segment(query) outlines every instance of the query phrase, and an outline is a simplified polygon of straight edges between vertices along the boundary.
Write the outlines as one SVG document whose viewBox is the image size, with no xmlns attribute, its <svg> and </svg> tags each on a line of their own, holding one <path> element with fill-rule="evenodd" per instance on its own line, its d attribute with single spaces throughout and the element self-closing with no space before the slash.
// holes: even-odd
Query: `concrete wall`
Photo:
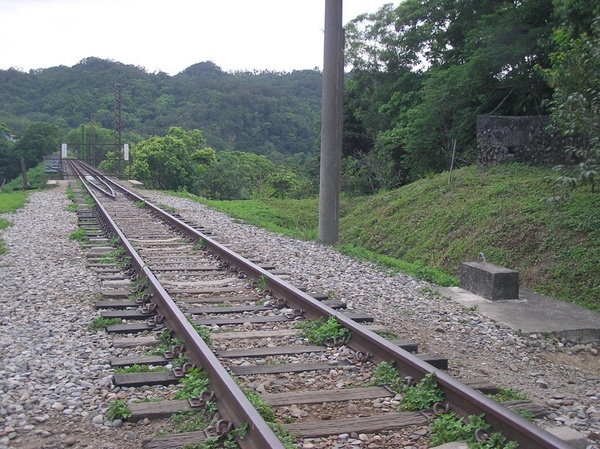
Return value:
<svg viewBox="0 0 600 449">
<path fill-rule="evenodd" d="M 564 152 L 561 145 L 545 130 L 549 123 L 549 118 L 545 116 L 479 116 L 477 120 L 478 165 L 488 166 L 511 162 L 525 163 L 538 166 L 547 165 L 555 165 L 564 163 Z"/>
</svg>

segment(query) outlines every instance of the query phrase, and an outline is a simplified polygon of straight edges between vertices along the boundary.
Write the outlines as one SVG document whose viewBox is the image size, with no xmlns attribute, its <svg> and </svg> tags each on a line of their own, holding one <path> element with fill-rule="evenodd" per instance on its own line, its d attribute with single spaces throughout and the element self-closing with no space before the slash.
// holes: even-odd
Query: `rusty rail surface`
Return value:
<svg viewBox="0 0 600 449">
<path fill-rule="evenodd" d="M 400 374 L 418 381 L 426 375 L 434 372 L 438 383 L 443 390 L 450 411 L 464 417 L 485 413 L 485 421 L 490 424 L 494 432 L 500 432 L 509 440 L 516 441 L 521 449 L 566 449 L 573 448 L 569 444 L 538 427 L 479 392 L 463 384 L 449 375 L 439 370 L 333 309 L 234 252 L 114 181 L 106 178 L 109 184 L 135 201 L 144 201 L 148 208 L 191 239 L 205 242 L 206 248 L 232 264 L 252 278 L 264 280 L 267 289 L 271 290 L 274 296 L 286 298 L 288 307 L 300 310 L 310 319 L 333 316 L 353 334 L 348 346 L 352 349 L 368 355 L 375 362 L 393 362 Z M 251 423 L 247 439 L 257 441 L 240 441 L 240 447 L 269 449 L 283 447 L 218 361 L 206 344 L 202 341 L 172 300 L 132 247 L 101 205 L 97 205 L 112 230 L 123 242 L 139 274 L 147 277 L 161 314 L 165 316 L 166 325 L 173 329 L 178 338 L 184 338 L 192 360 L 210 373 L 210 381 L 220 399 L 219 408 L 223 414 L 237 426 L 246 420 Z M 101 176 L 100 172 L 95 172 L 97 176 Z"/>
</svg>

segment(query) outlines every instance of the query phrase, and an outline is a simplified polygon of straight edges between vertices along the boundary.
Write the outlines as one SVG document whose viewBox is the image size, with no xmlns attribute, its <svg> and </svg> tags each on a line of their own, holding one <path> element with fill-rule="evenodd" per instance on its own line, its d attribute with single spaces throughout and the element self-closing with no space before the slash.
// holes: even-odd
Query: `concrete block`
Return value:
<svg viewBox="0 0 600 449">
<path fill-rule="evenodd" d="M 519 299 L 519 276 L 517 271 L 495 265 L 490 263 L 472 262 L 465 262 L 461 268 L 461 288 L 490 300 L 498 300 Z"/>
<path fill-rule="evenodd" d="M 564 441 L 576 449 L 586 449 L 589 443 L 584 435 L 576 430 L 572 428 L 564 426 L 559 427 L 554 427 L 546 429 L 549 433 Z"/>
</svg>

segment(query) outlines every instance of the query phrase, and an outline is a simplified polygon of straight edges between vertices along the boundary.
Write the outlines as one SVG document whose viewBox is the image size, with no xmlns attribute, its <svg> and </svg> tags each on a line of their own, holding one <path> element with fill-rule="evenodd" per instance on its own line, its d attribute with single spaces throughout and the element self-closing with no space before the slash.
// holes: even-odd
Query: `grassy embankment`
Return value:
<svg viewBox="0 0 600 449">
<path fill-rule="evenodd" d="M 17 191 L 12 193 L 0 193 L 0 214 L 7 213 L 11 212 L 23 206 L 27 200 L 28 195 L 28 191 Z M 4 229 L 10 225 L 10 222 L 4 218 L 0 218 L 0 229 Z M 0 238 L 0 255 L 4 254 L 6 250 L 5 246 L 2 240 Z"/>
<path fill-rule="evenodd" d="M 456 284 L 461 262 L 477 260 L 478 253 L 483 253 L 488 262 L 519 270 L 522 287 L 600 311 L 600 194 L 590 194 L 588 187 L 577 190 L 566 204 L 545 204 L 541 199 L 557 194 L 556 188 L 544 182 L 543 178 L 554 174 L 551 170 L 517 165 L 509 165 L 482 170 L 470 167 L 455 171 L 449 186 L 447 173 L 427 178 L 393 191 L 374 196 L 342 200 L 340 226 L 340 251 L 361 258 L 371 260 L 399 271 L 444 285 Z M 318 199 L 303 200 L 232 201 L 228 202 L 200 201 L 243 221 L 297 238 L 316 239 L 318 222 Z"/>
<path fill-rule="evenodd" d="M 58 174 L 44 173 L 44 163 L 41 163 L 27 171 L 27 178 L 30 189 L 44 189 L 48 180 L 51 179 L 61 179 Z M 22 190 L 22 175 L 19 175 L 18 177 L 10 181 L 2 188 L 2 192 L 7 192 L 9 193 L 15 191 Z"/>
</svg>

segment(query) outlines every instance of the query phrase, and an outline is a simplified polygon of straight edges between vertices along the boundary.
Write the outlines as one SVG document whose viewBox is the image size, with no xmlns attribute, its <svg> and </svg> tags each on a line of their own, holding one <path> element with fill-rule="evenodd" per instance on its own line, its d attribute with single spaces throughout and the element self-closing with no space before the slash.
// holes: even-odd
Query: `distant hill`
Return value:
<svg viewBox="0 0 600 449">
<path fill-rule="evenodd" d="M 89 122 L 91 118 L 106 128 L 112 129 L 114 117 L 114 84 L 122 84 L 122 124 L 124 132 L 133 132 L 145 138 L 155 135 L 163 135 L 170 126 L 202 130 L 210 146 L 218 150 L 238 150 L 266 154 L 274 151 L 291 154 L 316 152 L 318 139 L 322 75 L 318 70 L 295 71 L 291 73 L 265 72 L 225 72 L 211 62 L 202 62 L 191 66 L 174 77 L 162 72 L 148 73 L 142 68 L 113 61 L 90 57 L 71 67 L 61 66 L 24 72 L 13 69 L 0 70 L 0 121 L 5 123 L 18 136 L 30 122 L 41 121 L 57 123 L 64 132 Z"/>
</svg>

